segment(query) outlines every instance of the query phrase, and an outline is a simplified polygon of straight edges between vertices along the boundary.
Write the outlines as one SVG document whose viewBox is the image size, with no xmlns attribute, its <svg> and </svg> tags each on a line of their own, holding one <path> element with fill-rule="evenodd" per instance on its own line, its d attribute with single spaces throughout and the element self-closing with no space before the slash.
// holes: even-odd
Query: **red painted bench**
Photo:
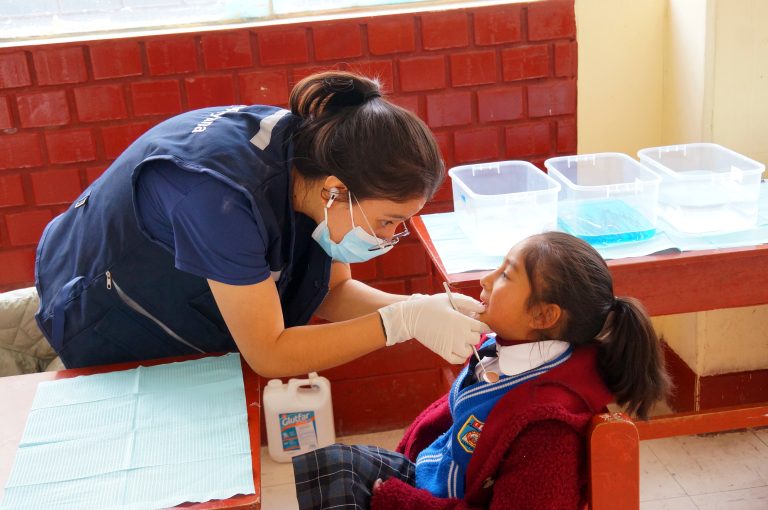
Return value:
<svg viewBox="0 0 768 510">
<path fill-rule="evenodd" d="M 593 510 L 637 510 L 640 505 L 639 483 L 640 479 L 639 464 L 639 441 L 644 440 L 687 435 L 713 433 L 768 426 L 768 402 L 761 404 L 723 408 L 713 410 L 660 416 L 644 422 L 634 422 L 622 413 L 607 413 L 594 416 L 588 432 L 589 508 Z"/>
</svg>

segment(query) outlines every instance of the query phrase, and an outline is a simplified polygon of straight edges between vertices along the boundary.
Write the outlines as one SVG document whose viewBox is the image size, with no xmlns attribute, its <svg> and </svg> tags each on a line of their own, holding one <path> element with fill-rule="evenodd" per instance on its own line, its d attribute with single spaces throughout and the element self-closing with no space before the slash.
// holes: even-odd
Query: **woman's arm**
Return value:
<svg viewBox="0 0 768 510">
<path fill-rule="evenodd" d="M 374 311 L 352 320 L 329 324 L 285 328 L 278 292 L 273 281 L 269 279 L 253 285 L 230 285 L 210 280 L 208 282 L 218 306 L 240 352 L 253 370 L 264 377 L 279 377 L 326 369 L 350 361 L 384 346 L 386 341 L 379 314 Z"/>
<path fill-rule="evenodd" d="M 330 291 L 316 312 L 316 316 L 332 322 L 343 321 L 363 316 L 376 311 L 382 307 L 408 298 L 408 296 L 388 293 L 373 288 L 352 278 L 349 264 L 338 262 L 332 262 L 331 275 L 329 286 Z"/>
<path fill-rule="evenodd" d="M 463 363 L 471 353 L 471 345 L 476 343 L 481 333 L 488 330 L 486 325 L 465 315 L 460 310 L 480 305 L 467 296 L 454 295 L 460 311 L 456 311 L 445 295 L 426 296 L 411 301 L 402 296 L 382 293 L 361 284 L 355 284 L 342 269 L 338 270 L 334 279 L 331 301 L 324 305 L 323 316 L 340 321 L 336 323 L 285 328 L 279 296 L 274 282 L 269 279 L 250 285 L 230 285 L 208 279 L 208 282 L 220 311 L 239 350 L 254 371 L 265 377 L 279 377 L 326 369 L 353 360 L 386 345 L 392 345 L 414 338 L 451 363 Z"/>
</svg>

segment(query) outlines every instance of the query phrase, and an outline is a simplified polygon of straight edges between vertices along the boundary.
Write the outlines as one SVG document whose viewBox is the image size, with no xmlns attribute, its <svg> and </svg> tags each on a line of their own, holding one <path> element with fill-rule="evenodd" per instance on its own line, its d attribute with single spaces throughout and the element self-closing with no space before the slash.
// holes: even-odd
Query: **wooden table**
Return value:
<svg viewBox="0 0 768 510">
<path fill-rule="evenodd" d="M 96 367 L 29 374 L 17 376 L 0 377 L 0 407 L 2 414 L 0 421 L 0 501 L 11 470 L 14 459 L 39 382 L 135 368 L 140 365 L 146 366 L 201 358 L 203 355 L 190 356 L 170 358 L 134 363 L 128 363 Z M 223 509 L 259 509 L 261 505 L 260 482 L 260 419 L 261 403 L 260 390 L 261 380 L 241 358 L 248 418 L 249 433 L 252 453 L 252 462 L 255 493 L 248 495 L 237 495 L 225 500 L 217 500 L 201 503 L 186 503 L 179 506 L 188 509 L 200 510 Z"/>
<path fill-rule="evenodd" d="M 617 295 L 639 298 L 653 316 L 712 310 L 716 309 L 759 305 L 768 303 L 768 244 L 749 247 L 695 251 L 613 260 L 607 262 L 614 279 L 614 289 Z M 451 274 L 447 272 L 421 217 L 417 216 L 411 219 L 412 228 L 425 248 L 435 268 L 434 278 L 448 282 L 451 287 L 463 293 L 477 297 L 480 291 L 479 278 L 491 271 L 479 271 Z M 442 287 L 437 286 L 435 292 L 441 291 Z"/>
</svg>

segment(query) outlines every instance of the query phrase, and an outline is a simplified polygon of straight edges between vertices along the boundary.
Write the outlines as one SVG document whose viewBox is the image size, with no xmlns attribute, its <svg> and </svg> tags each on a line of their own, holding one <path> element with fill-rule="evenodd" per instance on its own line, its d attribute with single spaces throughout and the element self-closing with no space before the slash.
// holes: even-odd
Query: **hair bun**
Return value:
<svg viewBox="0 0 768 510">
<path fill-rule="evenodd" d="M 328 76 L 323 79 L 323 89 L 330 95 L 329 104 L 331 108 L 348 106 L 361 105 L 374 98 L 381 97 L 381 93 L 376 85 L 372 83 L 367 83 L 351 77 L 335 75 L 337 76 Z M 366 91 L 364 89 L 371 87 L 373 87 Z"/>
<path fill-rule="evenodd" d="M 328 76 L 323 79 L 323 86 L 327 92 L 334 93 L 352 92 L 355 88 L 355 84 L 353 79 L 345 76 Z"/>
</svg>

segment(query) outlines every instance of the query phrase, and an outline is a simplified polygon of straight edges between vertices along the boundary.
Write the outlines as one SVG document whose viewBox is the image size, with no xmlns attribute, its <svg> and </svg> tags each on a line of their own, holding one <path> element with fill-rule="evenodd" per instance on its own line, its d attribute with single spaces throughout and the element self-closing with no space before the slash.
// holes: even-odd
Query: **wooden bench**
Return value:
<svg viewBox="0 0 768 510">
<path fill-rule="evenodd" d="M 634 422 L 622 413 L 606 413 L 595 416 L 592 420 L 588 433 L 589 505 L 590 510 L 637 510 L 640 505 L 639 483 L 640 479 L 639 462 L 639 441 L 677 436 L 712 433 L 768 426 L 768 402 L 760 404 L 723 408 L 704 411 L 661 416 L 644 422 Z"/>
</svg>

